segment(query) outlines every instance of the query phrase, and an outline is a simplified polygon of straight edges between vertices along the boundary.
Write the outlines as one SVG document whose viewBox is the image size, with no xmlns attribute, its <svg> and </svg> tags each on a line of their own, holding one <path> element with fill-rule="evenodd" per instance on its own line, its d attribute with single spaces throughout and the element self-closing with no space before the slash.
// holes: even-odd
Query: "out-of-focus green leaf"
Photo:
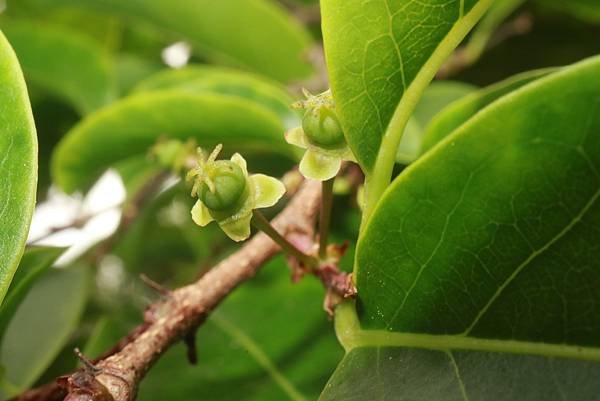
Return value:
<svg viewBox="0 0 600 401">
<path fill-rule="evenodd" d="M 537 0 L 540 5 L 549 7 L 556 10 L 569 13 L 574 16 L 588 22 L 596 24 L 600 24 L 600 3 L 596 0 Z"/>
<path fill-rule="evenodd" d="M 15 54 L 0 30 L 0 224 L 0 305 L 2 302 L 17 268 L 24 248 L 35 202 L 37 175 L 37 142 L 34 122 L 24 79 Z"/>
<path fill-rule="evenodd" d="M 460 49 L 460 58 L 461 68 L 465 68 L 466 66 L 474 63 L 482 55 L 486 48 L 490 44 L 490 40 L 497 29 L 513 12 L 523 4 L 527 0 L 503 0 L 495 2 L 477 25 L 470 36 L 467 43 Z"/>
<path fill-rule="evenodd" d="M 421 154 L 421 150 L 424 133 L 429 123 L 444 107 L 458 99 L 461 98 L 474 91 L 476 87 L 465 83 L 450 81 L 435 81 L 425 90 L 408 123 L 399 145 L 396 157 L 396 161 L 403 164 L 409 164 L 413 161 Z"/>
<path fill-rule="evenodd" d="M 446 108 L 433 119 L 424 134 L 421 153 L 424 153 L 472 117 L 478 112 L 493 102 L 505 95 L 531 82 L 552 72 L 557 70 L 553 68 L 549 68 L 526 72 L 509 78 L 505 80 L 480 90 L 453 103 Z"/>
<path fill-rule="evenodd" d="M 303 57 L 311 43 L 310 37 L 303 27 L 280 7 L 272 2 L 264 0 L 172 0 L 168 2 L 157 0 L 35 0 L 39 5 L 52 6 L 64 4 L 96 8 L 152 23 L 168 32 L 177 34 L 192 44 L 211 59 L 242 66 L 283 81 L 306 77 L 311 71 L 309 64 Z"/>
<path fill-rule="evenodd" d="M 0 364 L 4 366 L 6 370 L 4 379 L 17 389 L 24 390 L 36 380 L 52 362 L 66 343 L 76 327 L 84 308 L 89 286 L 87 269 L 82 268 L 73 268 L 65 270 L 51 270 L 38 280 L 19 307 L 8 327 L 0 348 Z"/>
<path fill-rule="evenodd" d="M 54 262 L 64 250 L 60 248 L 41 247 L 28 249 L 24 254 L 19 265 L 19 268 L 14 276 L 4 301 L 0 307 L 0 344 L 9 323 L 21 302 L 25 297 L 37 278 Z"/>
<path fill-rule="evenodd" d="M 115 62 L 115 74 L 118 84 L 120 94 L 128 94 L 136 85 L 152 76 L 164 68 L 164 66 L 156 60 L 151 60 L 131 54 L 122 54 L 117 55 Z"/>
<path fill-rule="evenodd" d="M 12 21 L 2 25 L 7 37 L 15 49 L 27 80 L 47 90 L 69 102 L 75 109 L 84 114 L 98 108 L 114 99 L 115 93 L 110 62 L 107 56 L 98 44 L 74 31 L 55 25 L 47 24 L 36 21 Z"/>
<path fill-rule="evenodd" d="M 198 94 L 174 90 L 138 94 L 124 99 L 89 116 L 71 130 L 57 147 L 52 164 L 52 174 L 56 183 L 64 190 L 68 192 L 84 188 L 109 167 L 115 163 L 133 156 L 143 154 L 162 136 L 181 139 L 194 138 L 203 146 L 213 146 L 218 143 L 223 143 L 227 152 L 250 150 L 277 152 L 292 155 L 283 138 L 284 128 L 277 115 L 261 106 L 244 99 L 210 93 Z"/>
<path fill-rule="evenodd" d="M 159 73 L 140 83 L 137 88 L 138 92 L 169 89 L 175 89 L 193 92 L 211 92 L 243 98 L 256 102 L 275 112 L 280 118 L 287 129 L 300 125 L 299 114 L 291 109 L 291 104 L 295 101 L 279 84 L 252 74 L 224 68 L 201 66 L 192 66 L 176 70 L 172 69 Z"/>
<path fill-rule="evenodd" d="M 361 399 L 367 391 L 375 396 L 389 394 L 388 400 L 422 399 L 433 400 L 586 400 L 596 398 L 600 390 L 597 378 L 600 371 L 600 316 L 594 312 L 600 304 L 600 248 L 597 241 L 600 222 L 600 137 L 594 133 L 600 130 L 600 57 L 595 57 L 543 77 L 505 96 L 475 115 L 403 172 L 387 190 L 361 234 L 357 250 L 356 277 L 359 295 L 356 312 L 351 304 L 341 309 L 337 326 L 339 338 L 349 352 L 331 381 L 321 400 L 344 399 L 351 392 Z"/>
</svg>

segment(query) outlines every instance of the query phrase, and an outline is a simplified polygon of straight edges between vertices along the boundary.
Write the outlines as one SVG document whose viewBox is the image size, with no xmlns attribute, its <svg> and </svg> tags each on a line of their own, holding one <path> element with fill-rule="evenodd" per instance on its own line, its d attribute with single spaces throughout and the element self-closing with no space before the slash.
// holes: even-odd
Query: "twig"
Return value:
<svg viewBox="0 0 600 401">
<path fill-rule="evenodd" d="M 153 304 L 151 308 L 156 314 L 147 313 L 146 318 L 152 320 L 144 323 L 144 329 L 120 350 L 95 365 L 103 371 L 95 377 L 96 382 L 103 384 L 115 401 L 131 401 L 135 399 L 139 383 L 155 361 L 173 344 L 183 339 L 200 325 L 211 311 L 234 289 L 241 283 L 255 275 L 262 265 L 279 251 L 279 246 L 264 234 L 258 233 L 238 251 L 220 263 L 195 283 L 173 291 L 170 297 Z M 273 220 L 273 224 L 279 232 L 286 236 L 296 232 L 313 236 L 313 223 L 320 204 L 321 196 L 321 187 L 319 182 L 307 181 L 283 212 Z M 78 392 L 69 394 L 67 398 L 71 401 L 95 400 L 87 394 L 80 395 L 81 388 Z M 25 395 L 14 400 L 33 400 Z"/>
</svg>

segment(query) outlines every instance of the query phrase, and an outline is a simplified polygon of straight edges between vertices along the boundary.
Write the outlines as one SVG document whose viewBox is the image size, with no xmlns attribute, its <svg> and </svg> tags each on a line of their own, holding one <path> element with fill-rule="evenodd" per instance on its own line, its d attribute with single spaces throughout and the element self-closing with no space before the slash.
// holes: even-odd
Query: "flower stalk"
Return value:
<svg viewBox="0 0 600 401">
<path fill-rule="evenodd" d="M 323 261 L 327 255 L 327 247 L 329 231 L 330 227 L 333 198 L 333 188 L 335 177 L 322 182 L 322 203 L 320 212 L 319 227 L 319 258 Z"/>
</svg>

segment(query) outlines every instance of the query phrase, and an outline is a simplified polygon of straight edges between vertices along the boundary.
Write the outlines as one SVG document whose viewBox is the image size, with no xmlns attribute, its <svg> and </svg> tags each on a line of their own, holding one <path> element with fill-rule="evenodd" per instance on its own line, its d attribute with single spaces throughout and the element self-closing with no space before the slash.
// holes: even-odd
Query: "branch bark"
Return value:
<svg viewBox="0 0 600 401">
<path fill-rule="evenodd" d="M 131 401 L 135 399 L 139 384 L 149 369 L 171 345 L 186 338 L 198 328 L 214 308 L 233 290 L 241 283 L 255 275 L 262 265 L 281 249 L 271 239 L 262 233 L 258 233 L 239 250 L 217 265 L 195 283 L 179 288 L 162 300 L 150 306 L 145 315 L 145 322 L 142 326 L 139 334 L 130 338 L 128 343 L 117 352 L 98 362 L 96 367 L 101 369 L 101 373 L 95 376 L 95 384 L 101 383 L 108 392 L 87 391 L 83 388 L 78 388 L 77 383 L 90 384 L 85 380 L 81 380 L 78 372 L 61 381 L 69 384 L 69 392 L 64 400 L 75 401 L 106 400 L 106 394 L 110 395 L 114 401 Z M 315 217 L 319 209 L 321 194 L 320 182 L 306 181 L 285 209 L 273 220 L 273 224 L 278 231 L 285 236 L 294 234 L 313 235 Z M 24 394 L 14 400 L 29 400 L 33 399 Z"/>
<path fill-rule="evenodd" d="M 213 309 L 234 289 L 241 283 L 255 275 L 261 266 L 279 251 L 279 247 L 266 235 L 258 233 L 238 251 L 220 263 L 195 283 L 174 291 L 168 299 L 151 309 L 154 320 L 143 333 L 119 352 L 102 361 L 96 365 L 104 371 L 95 378 L 105 386 L 116 401 L 130 401 L 135 399 L 138 384 L 155 361 L 174 343 L 184 338 L 187 333 L 196 329 Z M 306 234 L 312 234 L 314 219 L 319 207 L 321 194 L 320 183 L 307 181 L 299 192 L 282 213 L 273 221 L 273 225 L 284 235 L 299 232 Z"/>
</svg>

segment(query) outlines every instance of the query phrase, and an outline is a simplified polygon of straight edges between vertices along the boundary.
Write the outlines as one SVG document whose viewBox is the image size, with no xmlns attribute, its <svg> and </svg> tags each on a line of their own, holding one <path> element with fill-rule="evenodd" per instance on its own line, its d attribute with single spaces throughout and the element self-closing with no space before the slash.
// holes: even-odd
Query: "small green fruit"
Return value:
<svg viewBox="0 0 600 401">
<path fill-rule="evenodd" d="M 223 160 L 214 162 L 207 174 L 213 184 L 213 192 L 205 182 L 200 188 L 199 198 L 206 206 L 209 210 L 218 211 L 224 211 L 230 209 L 240 203 L 240 199 L 244 194 L 246 187 L 246 178 L 241 168 L 236 164 L 227 160 Z"/>
<path fill-rule="evenodd" d="M 315 145 L 327 148 L 335 148 L 343 145 L 345 140 L 341 126 L 335 112 L 329 107 L 325 105 L 321 105 L 311 109 L 307 110 L 303 118 L 302 123 L 303 130 L 310 141 Z"/>
</svg>

